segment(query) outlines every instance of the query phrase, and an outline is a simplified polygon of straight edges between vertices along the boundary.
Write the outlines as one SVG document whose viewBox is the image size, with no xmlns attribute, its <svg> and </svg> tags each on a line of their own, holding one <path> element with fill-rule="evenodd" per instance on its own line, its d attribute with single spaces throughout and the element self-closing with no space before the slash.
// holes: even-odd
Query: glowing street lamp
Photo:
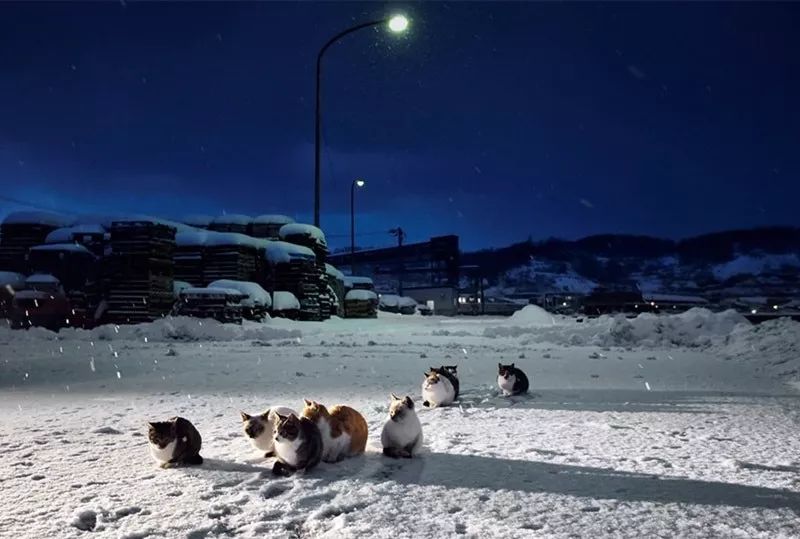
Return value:
<svg viewBox="0 0 800 539">
<path fill-rule="evenodd" d="M 362 23 L 342 31 L 335 35 L 326 42 L 318 52 L 316 66 L 316 98 L 315 121 L 315 152 L 314 225 L 320 228 L 321 166 L 321 69 L 323 56 L 330 46 L 343 37 L 359 30 L 375 26 L 386 25 L 391 32 L 397 34 L 405 32 L 410 24 L 408 18 L 400 14 L 387 18 Z"/>
<path fill-rule="evenodd" d="M 354 229 L 355 231 L 354 203 L 355 191 L 356 187 L 363 188 L 366 182 L 362 179 L 355 179 L 351 185 L 351 274 L 354 274 L 355 254 L 355 236 Z"/>
</svg>

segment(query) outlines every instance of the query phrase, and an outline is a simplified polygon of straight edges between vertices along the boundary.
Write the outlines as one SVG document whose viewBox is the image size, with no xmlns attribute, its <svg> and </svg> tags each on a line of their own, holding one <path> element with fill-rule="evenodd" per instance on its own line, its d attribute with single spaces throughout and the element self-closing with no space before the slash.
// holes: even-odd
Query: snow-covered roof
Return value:
<svg viewBox="0 0 800 539">
<path fill-rule="evenodd" d="M 306 247 L 282 241 L 265 241 L 265 258 L 272 264 L 288 263 L 295 259 L 303 259 L 316 260 L 316 256 L 312 250 Z"/>
<path fill-rule="evenodd" d="M 260 285 L 254 282 L 246 281 L 228 280 L 224 279 L 215 281 L 209 284 L 209 288 L 219 288 L 236 290 L 243 294 L 247 295 L 250 302 L 255 305 L 262 306 L 266 308 L 270 308 L 272 303 L 269 293 L 264 290 Z"/>
<path fill-rule="evenodd" d="M 290 292 L 284 291 L 275 291 L 273 294 L 273 302 L 272 307 L 273 311 L 296 310 L 300 310 L 300 304 L 295 295 Z"/>
<path fill-rule="evenodd" d="M 75 222 L 75 218 L 51 212 L 37 211 L 22 211 L 11 213 L 5 217 L 2 224 L 6 225 L 27 224 L 32 224 L 47 225 L 57 227 L 63 227 L 70 226 Z"/>
<path fill-rule="evenodd" d="M 52 275 L 48 274 L 35 274 L 26 278 L 25 282 L 29 285 L 32 284 L 60 284 L 59 279 Z"/>
<path fill-rule="evenodd" d="M 215 217 L 210 223 L 219 224 L 232 224 L 245 226 L 253 222 L 253 217 L 242 214 L 226 214 Z"/>
<path fill-rule="evenodd" d="M 105 234 L 106 230 L 101 224 L 86 224 L 79 224 L 74 226 L 59 228 L 49 233 L 45 240 L 47 244 L 62 243 L 67 243 L 72 242 L 75 235 L 88 234 Z"/>
<path fill-rule="evenodd" d="M 253 219 L 253 223 L 256 224 L 268 225 L 271 224 L 275 225 L 279 224 L 283 225 L 292 223 L 296 222 L 290 217 L 285 215 L 275 214 L 266 214 L 257 216 Z"/>
<path fill-rule="evenodd" d="M 290 236 L 301 235 L 309 236 L 322 245 L 327 245 L 325 236 L 322 230 L 312 225 L 297 223 L 291 223 L 282 226 L 279 232 L 281 238 L 284 239 Z"/>
<path fill-rule="evenodd" d="M 31 248 L 31 251 L 69 251 L 77 253 L 85 253 L 94 256 L 85 246 L 74 243 L 53 243 L 51 244 L 47 244 L 35 246 Z"/>
<path fill-rule="evenodd" d="M 327 275 L 332 276 L 340 280 L 344 280 L 345 278 L 344 274 L 338 269 L 334 266 L 326 262 L 325 266 Z"/>
<path fill-rule="evenodd" d="M 370 290 L 355 289 L 350 291 L 345 295 L 345 300 L 368 301 L 373 300 L 377 300 L 378 298 L 376 293 Z"/>
<path fill-rule="evenodd" d="M 344 279 L 345 285 L 349 287 L 357 285 L 372 285 L 374 284 L 372 279 L 367 277 L 355 276 L 346 276 Z"/>
<path fill-rule="evenodd" d="M 181 222 L 191 226 L 200 227 L 206 227 L 214 220 L 213 216 L 200 214 L 190 214 L 192 215 L 187 215 L 181 218 Z"/>
<path fill-rule="evenodd" d="M 24 286 L 26 278 L 23 274 L 12 272 L 0 271 L 0 288 L 10 287 L 15 290 L 20 289 Z"/>
</svg>

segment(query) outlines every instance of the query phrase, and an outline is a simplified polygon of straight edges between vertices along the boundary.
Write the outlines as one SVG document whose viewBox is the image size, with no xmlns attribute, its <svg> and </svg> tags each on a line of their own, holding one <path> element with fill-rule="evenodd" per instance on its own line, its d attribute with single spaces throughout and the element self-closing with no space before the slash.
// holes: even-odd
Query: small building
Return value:
<svg viewBox="0 0 800 539">
<path fill-rule="evenodd" d="M 425 287 L 403 288 L 404 295 L 413 299 L 420 304 L 425 305 L 437 315 L 452 316 L 458 314 L 458 299 L 459 295 L 457 287 L 447 287 L 449 286 L 437 287 L 434 286 L 430 287 Z"/>
</svg>

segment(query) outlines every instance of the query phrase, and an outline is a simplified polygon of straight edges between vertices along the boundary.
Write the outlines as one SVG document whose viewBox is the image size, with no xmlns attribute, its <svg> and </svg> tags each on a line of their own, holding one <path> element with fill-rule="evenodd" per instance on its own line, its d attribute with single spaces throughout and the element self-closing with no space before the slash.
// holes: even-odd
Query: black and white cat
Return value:
<svg viewBox="0 0 800 539">
<path fill-rule="evenodd" d="M 281 406 L 266 409 L 264 413 L 256 415 L 251 415 L 240 411 L 244 432 L 255 449 L 263 451 L 266 458 L 274 456 L 273 446 L 274 436 L 274 429 L 278 419 L 278 414 L 286 416 L 293 414 L 298 415 L 295 411 L 287 407 Z"/>
<path fill-rule="evenodd" d="M 381 439 L 384 455 L 394 458 L 410 458 L 419 451 L 422 446 L 423 440 L 421 425 L 414 408 L 414 403 L 410 397 L 401 398 L 392 393 L 389 409 L 389 417 L 382 430 Z"/>
<path fill-rule="evenodd" d="M 454 400 L 458 400 L 460 392 L 460 383 L 457 371 L 457 365 L 449 365 L 447 366 L 443 365 L 437 369 L 433 367 L 430 367 L 430 371 L 435 372 L 441 375 L 446 377 L 451 383 L 454 389 Z"/>
<path fill-rule="evenodd" d="M 149 429 L 148 436 L 150 453 L 162 468 L 181 465 L 199 465 L 203 463 L 203 459 L 199 454 L 202 443 L 201 435 L 190 421 L 180 417 L 174 417 L 164 422 L 151 422 L 147 424 Z"/>
<path fill-rule="evenodd" d="M 436 369 L 425 373 L 425 378 L 423 381 L 421 390 L 424 406 L 429 407 L 447 406 L 453 403 L 455 399 L 455 390 L 453 385 L 450 380 L 450 377 L 438 373 Z"/>
<path fill-rule="evenodd" d="M 289 476 L 297 471 L 311 469 L 320 462 L 323 449 L 322 437 L 318 426 L 312 421 L 304 417 L 299 418 L 293 413 L 287 416 L 278 414 L 274 432 L 274 452 L 277 459 L 272 470 L 275 475 Z"/>
<path fill-rule="evenodd" d="M 529 388 L 529 382 L 527 377 L 523 371 L 515 367 L 514 363 L 509 365 L 505 365 L 498 363 L 498 375 L 497 382 L 499 387 L 505 396 L 522 394 L 527 392 Z"/>
</svg>

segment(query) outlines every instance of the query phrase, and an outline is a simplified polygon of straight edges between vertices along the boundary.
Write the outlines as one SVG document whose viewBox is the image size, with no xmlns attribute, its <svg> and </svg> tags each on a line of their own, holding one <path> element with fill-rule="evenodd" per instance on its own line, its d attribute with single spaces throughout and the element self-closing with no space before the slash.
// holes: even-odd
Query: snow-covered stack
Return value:
<svg viewBox="0 0 800 539">
<path fill-rule="evenodd" d="M 180 291 L 179 299 L 175 306 L 173 314 L 198 318 L 213 318 L 220 322 L 241 324 L 243 319 L 242 302 L 248 295 L 235 289 L 218 287 L 209 287 L 207 288 L 187 288 Z"/>
<path fill-rule="evenodd" d="M 319 313 L 315 319 L 328 319 L 332 309 L 333 299 L 328 292 L 328 277 L 325 264 L 328 256 L 328 248 L 325 236 L 321 229 L 311 225 L 298 223 L 290 223 L 280 228 L 280 237 L 284 241 L 309 248 L 314 252 L 316 265 L 317 295 L 319 306 Z"/>
<path fill-rule="evenodd" d="M 104 227 L 100 224 L 78 224 L 74 226 L 59 228 L 47 235 L 46 244 L 78 244 L 83 246 L 93 254 L 98 257 L 103 257 L 110 238 L 110 236 Z"/>
<path fill-rule="evenodd" d="M 180 222 L 184 224 L 195 228 L 204 229 L 208 229 L 214 219 L 212 216 L 199 214 L 191 214 L 183 217 Z"/>
<path fill-rule="evenodd" d="M 227 280 L 218 280 L 209 284 L 208 288 L 219 288 L 238 291 L 243 296 L 241 300 L 242 315 L 246 319 L 260 321 L 268 316 L 268 312 L 272 306 L 272 301 L 270 295 L 258 284 L 254 282 Z"/>
<path fill-rule="evenodd" d="M 274 214 L 270 215 L 261 215 L 253 219 L 251 230 L 251 236 L 258 238 L 276 240 L 280 239 L 280 230 L 282 226 L 296 222 L 292 218 L 284 215 L 279 215 Z"/>
<path fill-rule="evenodd" d="M 344 316 L 344 302 L 345 290 L 344 281 L 345 277 L 343 273 L 331 264 L 326 263 L 327 285 L 328 293 L 331 298 L 331 315 Z"/>
<path fill-rule="evenodd" d="M 346 291 L 344 304 L 345 314 L 346 318 L 376 318 L 378 309 L 378 297 L 374 290 L 374 284 L 372 279 L 366 277 L 350 276 L 345 278 L 345 289 Z"/>
<path fill-rule="evenodd" d="M 209 232 L 205 239 L 205 247 L 203 264 L 204 270 L 204 284 L 223 279 L 242 281 L 257 281 L 257 259 L 259 248 L 259 240 L 240 233 L 219 233 Z"/>
<path fill-rule="evenodd" d="M 28 258 L 29 249 L 34 246 L 44 244 L 48 235 L 56 229 L 69 226 L 75 222 L 73 218 L 53 213 L 25 211 L 8 214 L 0 226 L 0 270 L 27 274 L 29 270 L 28 265 Z"/>
<path fill-rule="evenodd" d="M 13 272 L 0 271 L 0 320 L 9 316 L 13 299 L 16 292 L 25 288 L 25 276 L 19 273 Z"/>
<path fill-rule="evenodd" d="M 176 246 L 173 257 L 174 263 L 174 279 L 189 283 L 195 287 L 200 287 L 206 284 L 204 272 L 206 239 L 210 232 L 201 229 L 196 231 L 184 231 L 176 233 Z"/>
<path fill-rule="evenodd" d="M 107 260 L 107 271 L 108 321 L 116 323 L 140 323 L 154 320 L 170 312 L 173 304 L 174 256 L 176 228 L 152 221 L 116 221 L 111 224 L 111 255 Z"/>
<path fill-rule="evenodd" d="M 244 234 L 249 234 L 251 226 L 253 220 L 250 216 L 238 214 L 229 214 L 215 217 L 208 226 L 209 230 L 220 232 L 228 232 Z"/>
<path fill-rule="evenodd" d="M 271 241 L 266 244 L 265 255 L 268 266 L 268 273 L 265 282 L 266 288 L 271 292 L 283 291 L 291 293 L 299 302 L 298 317 L 302 320 L 317 320 L 321 319 L 319 302 L 320 288 L 319 272 L 316 263 L 316 256 L 310 248 L 281 241 Z M 275 302 L 273 297 L 273 311 L 275 308 Z"/>
</svg>

